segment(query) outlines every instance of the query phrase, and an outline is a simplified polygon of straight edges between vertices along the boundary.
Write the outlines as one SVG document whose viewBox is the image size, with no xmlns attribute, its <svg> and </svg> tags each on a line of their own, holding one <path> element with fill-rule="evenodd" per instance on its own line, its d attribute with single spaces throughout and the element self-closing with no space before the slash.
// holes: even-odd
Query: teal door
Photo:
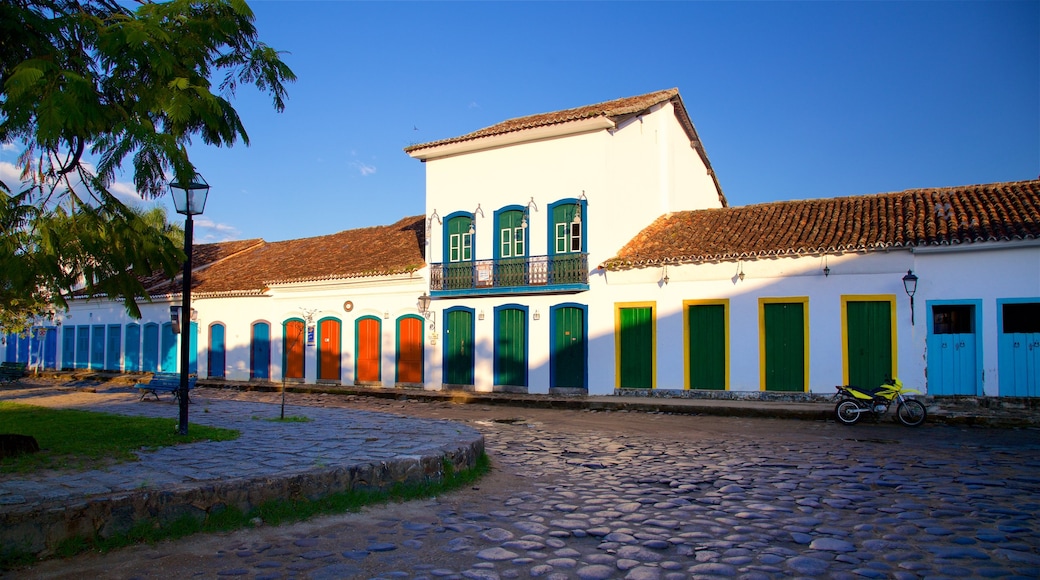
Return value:
<svg viewBox="0 0 1040 580">
<path fill-rule="evenodd" d="M 120 325 L 109 325 L 107 329 L 107 338 L 105 364 L 104 369 L 111 370 L 117 371 L 121 369 L 120 365 L 121 345 L 122 329 Z"/>
<path fill-rule="evenodd" d="M 445 334 L 445 382 L 449 384 L 464 385 L 474 385 L 474 374 L 473 311 L 468 309 L 445 310 L 446 319 Z"/>
<path fill-rule="evenodd" d="M 927 389 L 929 395 L 975 395 L 980 393 L 981 378 L 979 377 L 975 319 L 977 306 L 973 304 L 933 304 L 930 309 L 931 313 L 931 324 L 927 341 Z"/>
<path fill-rule="evenodd" d="M 91 327 L 92 333 L 90 341 L 90 368 L 97 371 L 105 368 L 105 326 L 101 324 L 97 324 Z"/>
<path fill-rule="evenodd" d="M 143 334 L 142 359 L 142 370 L 146 372 L 159 372 L 159 325 L 155 323 L 148 323 L 144 325 Z"/>
<path fill-rule="evenodd" d="M 711 304 L 707 305 L 688 305 L 687 310 L 689 378 L 689 389 L 720 390 L 726 389 L 726 364 L 725 307 L 721 304 Z"/>
<path fill-rule="evenodd" d="M 140 326 L 137 324 L 130 324 L 126 326 L 125 335 L 125 341 L 123 363 L 125 371 L 130 372 L 136 372 L 141 370 L 140 356 L 141 336 Z"/>
<path fill-rule="evenodd" d="M 160 371 L 168 373 L 178 372 L 178 351 L 177 347 L 178 343 L 177 336 L 173 331 L 173 326 L 171 322 L 162 324 L 161 337 Z"/>
<path fill-rule="evenodd" d="M 764 374 L 766 391 L 789 391 L 800 392 L 805 390 L 804 307 L 802 303 L 767 303 L 762 305 L 764 310 L 764 333 L 765 363 Z"/>
<path fill-rule="evenodd" d="M 494 371 L 495 377 L 494 381 L 496 385 L 520 386 L 527 386 L 527 330 L 526 326 L 527 314 L 526 309 L 503 307 L 495 309 L 495 332 Z"/>
<path fill-rule="evenodd" d="M 256 380 L 270 380 L 270 324 L 263 322 L 259 322 L 252 325 L 251 351 L 250 362 L 250 378 Z"/>
<path fill-rule="evenodd" d="M 208 360 L 208 373 L 209 377 L 220 378 L 225 378 L 225 328 L 223 324 L 211 324 L 210 329 Z"/>
<path fill-rule="evenodd" d="M 552 325 L 551 331 L 552 345 L 550 360 L 551 387 L 570 388 L 587 388 L 586 378 L 587 348 L 585 333 L 585 309 L 575 306 L 562 306 L 551 309 Z"/>
<path fill-rule="evenodd" d="M 198 326 L 196 322 L 191 322 L 189 336 L 190 336 L 189 345 L 189 373 L 196 375 L 198 374 Z"/>
<path fill-rule="evenodd" d="M 90 326 L 77 326 L 77 338 L 75 364 L 75 368 L 80 369 L 88 368 L 90 356 Z"/>
<path fill-rule="evenodd" d="M 999 396 L 1028 397 L 1040 397 L 1040 301 L 1027 302 L 998 301 L 1000 327 L 998 348 L 999 388 Z"/>
<path fill-rule="evenodd" d="M 619 387 L 624 388 L 653 388 L 653 309 L 649 307 L 627 307 L 619 309 L 619 336 L 618 340 L 619 350 Z"/>
<path fill-rule="evenodd" d="M 846 306 L 846 317 L 847 323 L 846 334 L 849 384 L 865 388 L 879 387 L 887 379 L 893 377 L 891 306 L 890 301 L 847 301 Z"/>
<path fill-rule="evenodd" d="M 75 367 L 76 337 L 76 326 L 67 326 L 63 328 L 62 357 L 62 369 L 71 369 Z"/>
</svg>

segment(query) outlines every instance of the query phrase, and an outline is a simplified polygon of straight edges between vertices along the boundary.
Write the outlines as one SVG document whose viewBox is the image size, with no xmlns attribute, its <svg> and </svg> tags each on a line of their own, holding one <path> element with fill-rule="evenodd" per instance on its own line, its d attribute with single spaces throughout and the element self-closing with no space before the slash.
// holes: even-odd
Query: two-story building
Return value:
<svg viewBox="0 0 1040 580">
<path fill-rule="evenodd" d="M 294 381 L 418 388 L 539 393 L 605 394 L 635 390 L 831 393 L 836 383 L 875 384 L 889 375 L 930 393 L 1040 397 L 1040 180 L 730 207 L 677 90 L 672 89 L 583 107 L 513 119 L 463 136 L 407 147 L 406 153 L 426 164 L 426 213 L 387 225 L 277 243 L 252 240 L 195 246 L 190 370 L 206 377 L 235 381 Z M 131 320 L 116 301 L 81 299 L 31 337 L 7 337 L 3 357 L 51 367 L 175 372 L 179 338 L 170 322 L 169 307 L 180 303 L 180 280 L 148 280 L 152 303 L 142 307 L 143 319 Z"/>
</svg>

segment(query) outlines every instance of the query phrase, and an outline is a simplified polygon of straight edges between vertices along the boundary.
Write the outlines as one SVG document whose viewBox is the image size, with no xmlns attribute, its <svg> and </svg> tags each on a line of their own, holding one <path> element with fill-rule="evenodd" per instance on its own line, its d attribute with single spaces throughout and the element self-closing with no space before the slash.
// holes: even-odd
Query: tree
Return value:
<svg viewBox="0 0 1040 580">
<path fill-rule="evenodd" d="M 182 251 L 159 225 L 132 211 L 109 190 L 127 161 L 135 188 L 144 199 L 163 196 L 170 176 L 185 182 L 195 174 L 186 148 L 194 137 L 217 147 L 250 142 L 244 126 L 229 101 L 240 84 L 250 84 L 271 95 L 275 110 L 284 110 L 287 84 L 296 78 L 277 52 L 258 40 L 253 13 L 243 0 L 174 0 L 162 3 L 141 0 L 133 11 L 112 0 L 2 0 L 0 14 L 0 143 L 25 147 L 18 159 L 22 184 L 0 184 L 0 325 L 36 314 L 50 306 L 67 307 L 67 298 L 80 286 L 89 295 L 121 299 L 131 316 L 140 317 L 137 299 L 148 298 L 137 277 L 161 271 L 174 276 L 185 258 Z M 214 94 L 211 79 L 221 77 Z"/>
</svg>

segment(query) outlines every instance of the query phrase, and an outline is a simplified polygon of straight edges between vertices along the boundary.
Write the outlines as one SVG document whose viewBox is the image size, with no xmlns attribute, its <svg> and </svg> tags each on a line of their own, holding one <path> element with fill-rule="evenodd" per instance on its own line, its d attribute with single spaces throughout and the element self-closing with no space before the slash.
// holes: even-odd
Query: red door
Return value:
<svg viewBox="0 0 1040 580">
<path fill-rule="evenodd" d="M 381 335 L 380 330 L 380 320 L 373 318 L 363 318 L 357 321 L 357 371 L 356 382 L 380 382 Z"/>
<path fill-rule="evenodd" d="M 320 322 L 319 334 L 320 338 L 319 355 L 319 380 L 339 381 L 341 377 L 341 336 L 340 321 L 333 319 L 325 319 Z"/>
<path fill-rule="evenodd" d="M 285 323 L 284 330 L 285 351 L 286 355 L 284 377 L 289 378 L 302 379 L 304 375 L 304 322 L 297 320 L 290 320 Z"/>
<path fill-rule="evenodd" d="M 423 383 L 423 356 L 422 333 L 422 321 L 417 318 L 406 317 L 398 320 L 397 383 Z"/>
</svg>

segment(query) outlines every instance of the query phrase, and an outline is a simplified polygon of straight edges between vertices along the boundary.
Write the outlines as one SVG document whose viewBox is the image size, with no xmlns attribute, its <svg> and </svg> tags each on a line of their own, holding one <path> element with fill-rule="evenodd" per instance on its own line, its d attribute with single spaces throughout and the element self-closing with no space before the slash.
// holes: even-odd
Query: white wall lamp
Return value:
<svg viewBox="0 0 1040 580">
<path fill-rule="evenodd" d="M 572 224 L 581 224 L 582 220 L 582 213 L 581 204 L 582 200 L 587 201 L 587 198 L 583 189 L 581 195 L 577 199 L 575 203 L 575 211 L 574 216 L 572 220 Z"/>
<path fill-rule="evenodd" d="M 432 331 L 435 330 L 435 311 L 430 310 L 430 306 L 432 298 L 425 292 L 419 297 L 417 307 L 419 312 L 426 320 L 430 321 L 429 329 Z"/>
<path fill-rule="evenodd" d="M 742 262 L 738 262 L 738 272 L 737 276 L 740 281 L 743 281 L 745 278 L 745 274 L 743 271 L 742 266 Z"/>
<path fill-rule="evenodd" d="M 534 312 L 533 317 L 534 320 L 540 320 L 540 314 L 539 310 L 536 309 Z"/>
<path fill-rule="evenodd" d="M 918 277 L 909 269 L 907 273 L 902 279 L 906 294 L 910 297 L 911 319 L 911 324 L 914 325 L 914 296 L 917 289 Z"/>
<path fill-rule="evenodd" d="M 537 205 L 534 201 L 533 196 L 532 196 L 524 211 L 524 212 L 521 224 L 521 228 L 526 229 L 529 224 L 529 218 L 531 208 L 534 207 L 535 212 L 539 211 Z"/>
<path fill-rule="evenodd" d="M 475 225 L 477 214 L 479 213 L 481 217 L 485 217 L 485 216 L 480 204 L 478 202 L 478 205 L 472 213 L 472 220 L 469 229 L 469 234 L 475 234 Z"/>
</svg>

